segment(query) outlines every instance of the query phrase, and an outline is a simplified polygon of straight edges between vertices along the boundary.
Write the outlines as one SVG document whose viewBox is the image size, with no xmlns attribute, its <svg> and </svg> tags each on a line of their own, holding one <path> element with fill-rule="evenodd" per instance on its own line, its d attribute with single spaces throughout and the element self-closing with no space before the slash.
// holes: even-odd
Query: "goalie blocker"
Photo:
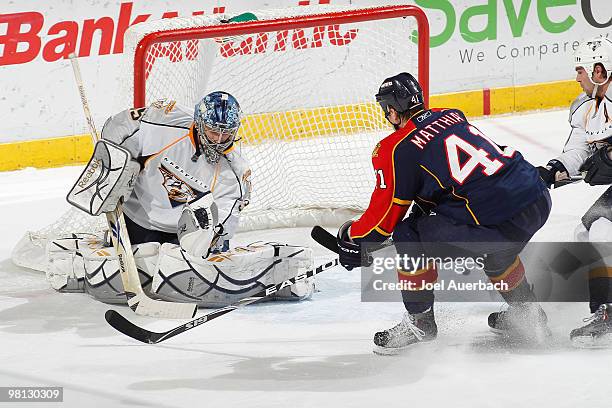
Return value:
<svg viewBox="0 0 612 408">
<path fill-rule="evenodd" d="M 140 170 L 140 164 L 134 160 L 128 150 L 108 140 L 100 140 L 96 142 L 92 157 L 72 188 L 67 195 L 67 201 L 72 205 L 94 216 L 113 211 L 121 199 L 127 199 L 133 190 L 135 181 Z"/>
<path fill-rule="evenodd" d="M 170 244 L 146 243 L 133 246 L 134 257 L 143 289 L 151 297 L 175 302 L 196 303 L 201 307 L 223 307 L 260 291 L 266 286 L 279 283 L 312 267 L 312 250 L 308 248 L 272 243 L 256 243 L 212 255 L 206 258 L 192 256 L 178 245 Z M 47 277 L 53 288 L 61 292 L 84 292 L 103 302 L 113 304 L 125 304 L 126 300 L 119 272 L 119 265 L 114 249 L 107 246 L 95 236 L 88 234 L 81 234 L 68 238 L 56 239 L 49 244 L 47 252 L 48 264 Z M 282 289 L 272 296 L 272 300 L 302 300 L 310 297 L 314 291 L 314 277 Z"/>
</svg>

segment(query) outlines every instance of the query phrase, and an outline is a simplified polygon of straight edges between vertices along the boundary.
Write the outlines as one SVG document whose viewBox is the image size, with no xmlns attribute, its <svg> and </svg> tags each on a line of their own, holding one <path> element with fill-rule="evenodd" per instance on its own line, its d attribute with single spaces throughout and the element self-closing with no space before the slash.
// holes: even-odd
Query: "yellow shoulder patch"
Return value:
<svg viewBox="0 0 612 408">
<path fill-rule="evenodd" d="M 165 111 L 166 115 L 167 114 L 171 112 L 174 108 L 176 104 L 176 101 L 172 100 L 171 102 L 170 100 L 166 106 Z"/>
<path fill-rule="evenodd" d="M 373 159 L 375 157 L 378 157 L 378 153 L 381 146 L 380 142 L 378 143 L 377 144 L 373 150 L 372 155 Z"/>
</svg>

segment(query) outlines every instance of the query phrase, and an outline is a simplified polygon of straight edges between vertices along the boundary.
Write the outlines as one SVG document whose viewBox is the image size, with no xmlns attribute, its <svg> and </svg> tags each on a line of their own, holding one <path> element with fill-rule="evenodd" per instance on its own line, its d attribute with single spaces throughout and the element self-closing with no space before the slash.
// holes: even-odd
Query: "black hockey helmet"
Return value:
<svg viewBox="0 0 612 408">
<path fill-rule="evenodd" d="M 423 91 L 417 80 L 410 73 L 402 72 L 383 81 L 376 96 L 377 101 L 385 113 L 386 118 L 389 114 L 389 106 L 393 107 L 397 112 L 401 114 L 418 110 L 423 109 L 424 105 Z"/>
</svg>

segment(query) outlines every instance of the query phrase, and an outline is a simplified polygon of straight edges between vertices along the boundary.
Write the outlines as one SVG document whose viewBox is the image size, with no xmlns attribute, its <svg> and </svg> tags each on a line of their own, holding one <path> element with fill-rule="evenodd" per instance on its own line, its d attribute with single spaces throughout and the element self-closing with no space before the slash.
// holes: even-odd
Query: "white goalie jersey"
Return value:
<svg viewBox="0 0 612 408">
<path fill-rule="evenodd" d="M 115 142 L 130 151 L 132 157 L 140 162 L 142 168 L 131 195 L 124 205 L 124 212 L 132 220 L 144 228 L 177 234 L 177 225 L 183 209 L 186 204 L 198 198 L 197 192 L 167 168 L 167 161 L 174 162 L 189 174 L 203 182 L 212 191 L 218 210 L 218 219 L 224 230 L 223 240 L 228 240 L 234 233 L 238 225 L 239 211 L 248 203 L 250 191 L 250 170 L 245 160 L 231 148 L 226 151 L 219 162 L 213 165 L 208 163 L 200 153 L 199 145 L 194 138 L 193 127 L 193 112 L 180 107 L 173 102 L 158 101 L 147 108 L 125 110 L 113 116 L 106 121 L 102 131 L 102 138 Z"/>
<path fill-rule="evenodd" d="M 124 110 L 108 119 L 103 128 L 104 148 L 122 150 L 129 163 L 134 163 L 136 178 L 129 177 L 133 190 L 123 206 L 125 215 L 144 228 L 176 234 L 180 244 L 149 242 L 131 245 L 140 283 L 147 296 L 174 302 L 195 303 L 203 307 L 221 307 L 257 293 L 268 287 L 298 276 L 312 267 L 312 252 L 309 248 L 284 244 L 261 242 L 229 249 L 219 243 L 228 241 L 236 232 L 240 210 L 248 203 L 250 191 L 250 170 L 241 156 L 228 148 L 217 162 L 211 163 L 200 155 L 199 141 L 194 138 L 192 113 L 173 104 L 158 102 L 145 109 Z M 126 304 L 118 254 L 100 235 L 92 231 L 83 230 L 52 238 L 46 245 L 46 276 L 52 287 L 61 292 L 84 292 L 105 303 Z M 279 300 L 300 300 L 309 298 L 314 291 L 314 277 L 288 283 L 270 297 Z M 118 168 L 107 156 L 101 155 L 100 161 L 108 160 L 109 172 Z M 211 247 L 210 226 L 215 226 L 213 233 L 220 238 Z M 201 229 L 190 230 L 191 215 Z M 78 207 L 91 214 L 98 213 Z"/>
<path fill-rule="evenodd" d="M 199 141 L 194 137 L 192 113 L 173 104 L 158 102 L 145 109 L 124 110 L 108 119 L 102 130 L 102 137 L 128 151 L 141 166 L 131 194 L 123 206 L 125 214 L 133 221 L 147 229 L 177 234 L 181 244 L 146 242 L 131 246 L 143 290 L 152 297 L 175 302 L 195 303 L 204 307 L 223 306 L 258 292 L 270 284 L 277 284 L 312 267 L 312 252 L 309 248 L 273 243 L 258 243 L 226 250 L 216 244 L 215 251 L 209 252 L 209 240 L 200 252 L 193 249 L 204 242 L 203 235 L 194 235 L 195 245 L 184 237 L 189 227 L 185 221 L 185 213 L 207 219 L 204 224 L 217 226 L 222 241 L 228 242 L 236 230 L 240 211 L 248 203 L 250 191 L 250 170 L 241 156 L 229 148 L 216 163 L 212 164 L 200 155 Z M 53 288 L 63 292 L 87 292 L 95 298 L 106 303 L 126 303 L 116 252 L 98 237 L 84 232 L 54 239 L 47 246 L 47 277 Z M 314 290 L 314 280 L 310 278 L 290 285 L 273 296 L 276 300 L 300 300 L 310 297 Z"/>
<path fill-rule="evenodd" d="M 588 157 L 594 153 L 600 143 L 606 143 L 611 144 L 612 132 L 612 87 L 609 87 L 604 97 L 600 100 L 591 97 L 583 93 L 577 97 L 570 107 L 570 114 L 569 121 L 572 129 L 569 137 L 564 147 L 563 152 L 557 159 L 563 164 L 571 176 L 578 176 L 580 167 Z"/>
</svg>

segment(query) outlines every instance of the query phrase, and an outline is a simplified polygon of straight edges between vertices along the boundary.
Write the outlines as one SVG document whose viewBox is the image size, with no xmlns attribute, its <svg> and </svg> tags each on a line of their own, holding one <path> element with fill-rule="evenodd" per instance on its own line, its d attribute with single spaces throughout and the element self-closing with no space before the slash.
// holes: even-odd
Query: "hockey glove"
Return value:
<svg viewBox="0 0 612 408">
<path fill-rule="evenodd" d="M 96 216 L 102 213 L 114 211 L 121 199 L 127 200 L 134 188 L 140 169 L 140 164 L 132 158 L 131 153 L 126 148 L 107 140 L 99 140 L 95 145 L 93 155 L 83 172 L 67 196 L 67 201 L 72 205 L 92 215 Z"/>
<path fill-rule="evenodd" d="M 554 159 L 549 161 L 545 167 L 541 166 L 537 167 L 540 177 L 549 189 L 555 182 L 557 173 L 568 173 L 565 167 L 559 160 Z"/>
<path fill-rule="evenodd" d="M 588 158 L 580 168 L 580 171 L 586 172 L 584 179 L 589 185 L 607 185 L 612 184 L 612 160 L 608 157 L 609 147 L 605 146 L 596 151 L 592 156 Z"/>
<path fill-rule="evenodd" d="M 340 264 L 348 270 L 352 270 L 353 268 L 361 266 L 361 246 L 353 241 L 350 237 L 348 231 L 353 221 L 346 221 L 340 228 L 337 235 L 337 240 L 339 259 Z"/>
</svg>

